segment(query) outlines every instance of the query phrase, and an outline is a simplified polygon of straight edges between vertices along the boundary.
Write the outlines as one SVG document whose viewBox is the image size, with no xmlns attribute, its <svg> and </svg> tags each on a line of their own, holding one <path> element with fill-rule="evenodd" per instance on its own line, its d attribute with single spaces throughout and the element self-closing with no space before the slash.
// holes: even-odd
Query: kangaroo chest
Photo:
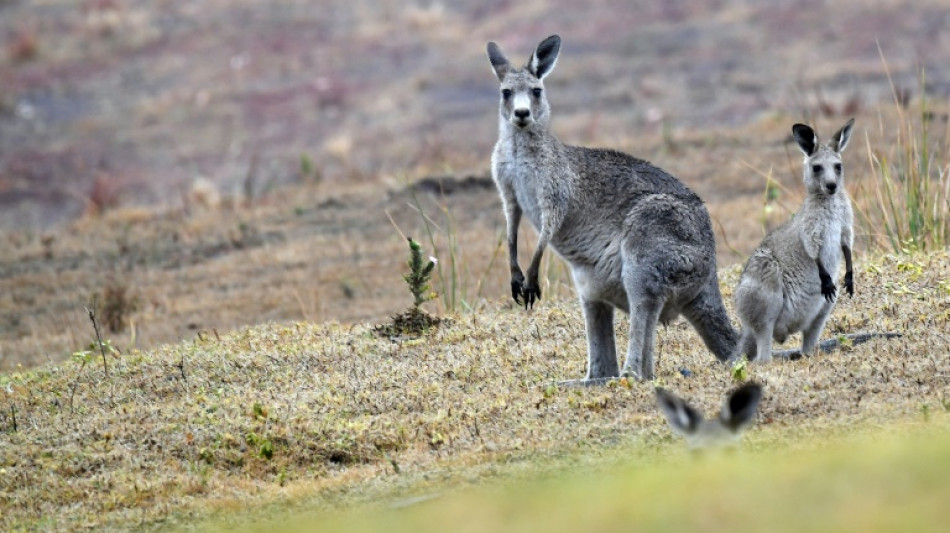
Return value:
<svg viewBox="0 0 950 533">
<path fill-rule="evenodd" d="M 543 192 L 543 180 L 550 179 L 550 170 L 545 165 L 543 160 L 525 148 L 516 149 L 508 143 L 500 143 L 496 148 L 493 160 L 494 174 L 499 185 L 503 190 L 507 188 L 514 193 L 515 198 L 525 217 L 539 231 L 541 224 L 541 214 L 540 197 Z"/>
<path fill-rule="evenodd" d="M 822 237 L 822 244 L 819 252 L 822 263 L 831 275 L 835 278 L 840 263 L 842 251 L 841 248 L 841 240 L 842 230 L 840 221 L 836 220 L 831 220 L 828 224 Z"/>
<path fill-rule="evenodd" d="M 810 228 L 805 231 L 804 239 L 811 239 L 813 248 L 818 251 L 818 257 L 825 268 L 832 276 L 836 276 L 841 260 L 842 248 L 841 250 L 844 219 L 844 208 L 839 201 L 822 206 L 820 211 L 815 214 L 815 219 Z"/>
</svg>

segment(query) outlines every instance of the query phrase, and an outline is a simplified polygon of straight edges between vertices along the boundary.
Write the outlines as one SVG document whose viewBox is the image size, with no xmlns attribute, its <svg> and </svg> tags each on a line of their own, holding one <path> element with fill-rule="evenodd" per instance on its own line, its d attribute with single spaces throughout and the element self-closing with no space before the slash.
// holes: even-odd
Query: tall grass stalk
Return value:
<svg viewBox="0 0 950 533">
<path fill-rule="evenodd" d="M 919 79 L 919 101 L 915 109 L 906 108 L 906 98 L 895 88 L 885 61 L 885 66 L 894 97 L 895 114 L 890 137 L 885 133 L 884 118 L 880 119 L 881 138 L 894 140 L 884 145 L 873 147 L 870 139 L 865 139 L 871 176 L 858 187 L 855 199 L 859 222 L 863 225 L 869 240 L 869 248 L 900 253 L 908 251 L 941 249 L 950 244 L 950 123 L 942 135 L 933 135 L 936 114 L 932 113 L 926 93 L 925 72 L 921 71 Z"/>
<path fill-rule="evenodd" d="M 464 250 L 458 239 L 455 218 L 443 195 L 438 206 L 443 224 L 439 223 L 426 213 L 414 188 L 410 187 L 411 206 L 419 215 L 424 228 L 429 248 L 438 260 L 436 268 L 440 312 L 456 313 L 463 310 L 472 311 L 477 308 L 485 278 L 489 275 L 495 263 L 495 253 L 484 271 L 479 275 L 475 275 L 464 255 Z"/>
</svg>

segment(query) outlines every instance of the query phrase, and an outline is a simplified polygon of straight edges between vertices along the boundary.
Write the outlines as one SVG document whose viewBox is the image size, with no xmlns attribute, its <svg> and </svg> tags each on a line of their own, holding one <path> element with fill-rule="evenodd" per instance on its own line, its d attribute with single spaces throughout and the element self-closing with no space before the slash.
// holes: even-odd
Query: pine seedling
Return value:
<svg viewBox="0 0 950 533">
<path fill-rule="evenodd" d="M 411 272 L 403 277 L 414 297 L 414 302 L 413 307 L 418 308 L 422 304 L 436 297 L 436 294 L 430 290 L 429 282 L 431 278 L 437 259 L 430 257 L 427 262 L 423 259 L 422 246 L 411 238 L 408 238 L 410 253 L 408 264 Z"/>
</svg>

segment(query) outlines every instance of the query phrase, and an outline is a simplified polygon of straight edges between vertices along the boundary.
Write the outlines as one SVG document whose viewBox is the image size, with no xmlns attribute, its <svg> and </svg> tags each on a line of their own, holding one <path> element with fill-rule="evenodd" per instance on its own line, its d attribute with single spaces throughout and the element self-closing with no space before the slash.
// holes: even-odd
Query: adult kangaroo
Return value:
<svg viewBox="0 0 950 533">
<path fill-rule="evenodd" d="M 614 150 L 578 147 L 562 144 L 549 129 L 550 109 L 542 81 L 554 69 L 562 40 L 555 34 L 541 42 L 524 68 L 513 68 L 497 44 L 488 42 L 487 55 L 500 83 L 499 136 L 492 157 L 492 173 L 503 203 L 506 219 L 513 299 L 528 308 L 542 297 L 538 279 L 541 258 L 548 245 L 569 264 L 583 310 L 588 342 L 588 369 L 584 384 L 598 383 L 619 375 L 613 324 L 615 307 L 630 314 L 629 344 L 622 374 L 644 380 L 654 379 L 654 347 L 656 324 L 684 315 L 719 361 L 725 361 L 734 351 L 738 338 L 723 305 L 717 279 L 715 242 L 709 215 L 701 199 L 673 176 L 647 162 Z M 538 231 L 538 242 L 525 276 L 518 263 L 516 234 L 523 214 Z"/>
</svg>

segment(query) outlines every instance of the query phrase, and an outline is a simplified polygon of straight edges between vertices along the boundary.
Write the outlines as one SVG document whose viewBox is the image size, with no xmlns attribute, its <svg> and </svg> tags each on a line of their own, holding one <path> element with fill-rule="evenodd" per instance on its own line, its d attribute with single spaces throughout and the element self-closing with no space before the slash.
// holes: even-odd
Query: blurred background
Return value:
<svg viewBox="0 0 950 533">
<path fill-rule="evenodd" d="M 488 171 L 496 133 L 497 83 L 485 56 L 485 42 L 495 39 L 513 61 L 526 61 L 540 39 L 557 32 L 564 41 L 558 66 L 547 80 L 555 133 L 566 143 L 621 149 L 652 161 L 681 178 L 707 201 L 718 229 L 720 266 L 735 265 L 800 202 L 800 157 L 788 134 L 793 122 L 808 121 L 827 137 L 853 115 L 859 121 L 845 162 L 851 189 L 876 176 L 875 156 L 896 142 L 901 115 L 912 109 L 941 134 L 946 133 L 950 75 L 950 8 L 938 0 L 760 2 L 748 0 L 614 1 L 338 1 L 0 0 L 0 369 L 63 359 L 86 345 L 93 334 L 83 306 L 98 308 L 114 345 L 127 350 L 270 320 L 379 321 L 411 303 L 401 279 L 406 255 L 404 235 L 415 235 L 440 262 L 432 311 L 445 314 L 507 305 L 507 269 L 502 249 L 504 217 Z M 572 297 L 569 276 L 558 260 L 547 258 L 545 295 Z M 874 249 L 873 217 L 868 216 L 859 237 L 859 253 Z M 533 233 L 525 229 L 522 243 L 533 244 Z"/>
</svg>

